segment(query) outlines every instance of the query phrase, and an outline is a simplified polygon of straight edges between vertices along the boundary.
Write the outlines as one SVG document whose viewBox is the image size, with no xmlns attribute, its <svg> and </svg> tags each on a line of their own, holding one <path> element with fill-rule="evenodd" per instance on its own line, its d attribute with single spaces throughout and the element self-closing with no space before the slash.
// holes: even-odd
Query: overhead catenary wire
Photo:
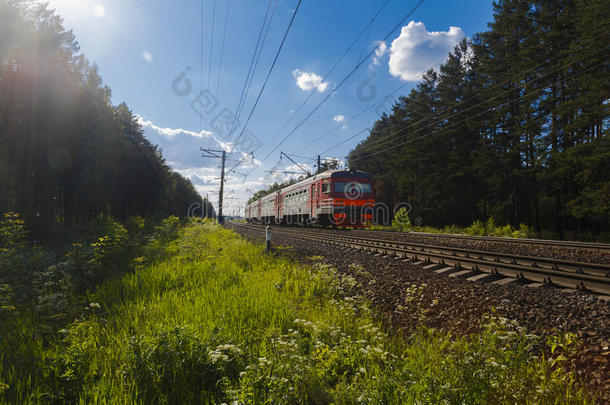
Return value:
<svg viewBox="0 0 610 405">
<path fill-rule="evenodd" d="M 201 22 L 200 33 L 200 92 L 203 92 L 203 81 L 204 49 L 204 1 L 206 0 L 201 0 L 201 13 L 200 18 Z M 200 132 L 203 131 L 203 114 L 200 114 Z"/>
<path fill-rule="evenodd" d="M 254 78 L 254 74 L 259 62 L 262 52 L 263 46 L 261 46 L 257 55 L 254 67 L 249 79 L 248 85 L 245 93 L 241 107 L 235 118 L 233 130 L 235 131 L 239 126 L 239 117 L 240 117 L 244 107 Z M 262 43 L 264 44 L 268 35 L 271 24 L 271 21 L 275 12 L 277 6 L 278 0 L 274 0 L 274 5 L 272 9 L 272 13 L 266 28 L 265 31 Z M 230 139 L 234 133 L 233 131 L 230 136 Z"/>
<path fill-rule="evenodd" d="M 470 116 L 462 120 L 455 122 L 443 127 L 444 130 L 487 113 L 499 107 L 519 100 L 524 97 L 526 97 L 539 92 L 551 86 L 576 77 L 608 62 L 605 61 L 577 73 L 571 76 L 562 78 L 548 85 L 512 99 L 501 103 L 492 107 L 487 108 L 486 110 Z M 433 130 L 431 133 L 424 134 L 415 138 L 407 140 L 398 144 L 394 144 L 389 148 L 382 149 L 363 155 L 354 157 L 353 160 L 357 161 L 377 155 L 381 153 L 407 144 L 431 135 L 437 132 Z M 397 133 L 402 131 L 402 129 L 395 132 Z M 410 134 L 416 133 L 415 131 Z"/>
<path fill-rule="evenodd" d="M 228 139 L 231 138 L 235 130 L 245 97 L 246 92 L 249 87 L 251 82 L 250 78 L 253 73 L 259 52 L 259 49 L 262 50 L 261 42 L 264 34 L 272 4 L 276 4 L 278 0 L 269 0 L 267 6 L 263 22 L 259 30 L 256 44 L 250 62 L 249 68 L 241 91 L 232 125 L 228 135 Z"/>
<path fill-rule="evenodd" d="M 290 32 L 297 14 L 303 0 L 298 0 L 297 5 L 292 15 L 292 17 L 273 60 L 266 77 L 249 114 L 240 134 L 233 144 L 231 151 L 239 141 L 241 137 L 246 129 L 249 122 L 252 117 L 260 99 L 266 87 L 266 85 L 276 64 L 289 32 Z"/>
<path fill-rule="evenodd" d="M 386 0 L 369 21 L 361 30 L 359 33 L 343 53 L 323 76 L 320 83 L 324 83 L 335 69 L 359 41 L 362 36 L 371 26 L 380 14 L 386 7 L 390 0 Z M 310 100 L 315 93 L 315 89 L 312 90 L 304 101 L 292 114 L 268 142 L 273 143 L 277 137 L 292 120 Z"/>
<path fill-rule="evenodd" d="M 333 128 L 323 134 L 309 143 L 312 144 L 316 143 L 327 136 L 350 123 L 358 117 L 363 114 L 377 106 L 385 102 L 390 96 L 408 86 L 411 83 L 404 83 L 388 93 L 379 99 L 379 100 L 355 114 L 347 120 L 342 122 Z M 437 65 L 441 64 L 445 58 L 443 58 L 435 64 L 420 73 L 421 74 Z M 356 135 L 350 137 L 349 139 L 352 139 L 356 136 L 362 133 L 360 130 Z M 344 140 L 339 144 L 344 144 L 345 142 Z M 327 151 L 320 153 L 323 154 L 327 152 Z M 328 150 L 334 149 L 335 147 Z"/>
<path fill-rule="evenodd" d="M 227 4 L 225 14 L 225 19 L 224 23 L 223 34 L 221 44 L 221 50 L 220 54 L 218 72 L 217 76 L 217 80 L 215 94 L 215 98 L 218 98 L 218 95 L 221 75 L 223 62 L 224 53 L 226 36 L 229 14 L 229 9 L 231 0 L 226 1 Z"/>
<path fill-rule="evenodd" d="M 421 123 L 436 119 L 433 117 L 439 117 L 438 120 L 429 123 L 423 127 L 417 129 L 413 132 L 418 132 L 436 125 L 438 121 L 450 119 L 456 116 L 470 111 L 477 107 L 487 103 L 499 97 L 515 91 L 519 89 L 519 87 L 515 87 L 504 91 L 482 101 L 464 110 L 453 113 L 448 116 L 440 117 L 440 114 L 466 101 L 459 102 L 439 112 L 436 112 L 415 122 L 410 124 L 403 128 L 386 136 L 380 138 L 370 145 L 365 146 L 362 150 L 373 149 L 386 145 L 397 140 L 390 138 Z M 579 62 L 601 52 L 602 51 L 597 51 L 592 55 L 588 55 L 570 63 L 560 66 L 545 74 L 532 79 L 522 85 L 526 87 L 532 83 L 550 75 L 561 69 Z M 526 97 L 523 95 L 519 97 Z M 474 96 L 468 99 L 472 99 Z"/>
<path fill-rule="evenodd" d="M 458 101 L 446 107 L 442 111 L 437 111 L 431 116 L 441 114 L 459 105 L 467 102 L 475 98 L 479 98 L 484 95 L 513 81 L 527 73 L 534 71 L 548 64 L 561 57 L 561 55 L 558 55 L 553 58 L 551 58 L 540 64 L 530 68 L 521 71 L 500 82 L 488 87 L 481 92 L 479 92 L 463 100 Z M 384 96 L 380 98 L 380 100 L 368 107 L 362 110 L 352 117 L 339 125 L 323 134 L 310 143 L 315 143 L 334 132 L 345 125 L 349 123 L 359 116 L 385 101 L 389 96 L 407 86 L 410 83 L 405 83 L 396 89 Z M 347 139 L 321 153 L 324 154 L 331 150 L 346 143 L 347 140 L 350 140 L 363 133 L 363 129 Z M 422 75 L 427 71 L 442 63 L 445 58 L 430 67 L 418 73 Z M 596 39 L 594 38 L 583 42 L 581 45 L 583 46 Z M 427 120 L 431 117 L 425 117 L 419 121 Z M 366 145 L 366 147 L 370 147 L 372 145 Z M 383 141 L 380 139 L 375 142 Z"/>
<path fill-rule="evenodd" d="M 506 82 L 502 82 L 498 83 L 486 88 L 481 92 L 465 100 L 453 104 L 441 112 L 436 112 L 436 116 L 437 115 L 449 109 L 458 104 L 469 100 L 475 97 L 479 97 L 483 94 L 486 94 L 491 91 L 501 86 L 505 83 L 513 80 L 519 76 L 523 74 L 523 72 L 519 72 L 513 77 L 507 79 Z M 555 58 L 550 58 L 543 63 L 528 70 L 535 70 L 544 65 L 552 62 Z M 322 138 L 329 133 L 337 130 L 342 127 L 346 123 L 342 123 L 333 129 L 317 139 L 318 140 Z M 329 150 L 331 150 L 340 145 L 346 143 L 349 139 L 343 141 L 331 148 L 322 153 L 325 153 Z M 369 110 L 375 106 L 375 104 L 357 114 L 358 115 L 365 112 Z M 369 128 L 361 131 L 349 138 L 351 139 L 356 136 L 361 134 Z M 379 101 L 382 102 L 389 96 L 386 96 Z M 491 98 L 485 102 L 489 102 L 495 98 Z M 514 91 L 514 89 L 511 89 L 507 91 Z M 403 88 L 406 84 L 400 87 Z M 355 116 L 351 119 L 348 122 L 352 120 Z M 391 93 L 393 93 L 398 90 L 396 90 Z"/>
<path fill-rule="evenodd" d="M 212 20 L 210 36 L 209 58 L 207 78 L 207 91 L 210 91 L 210 83 L 212 66 L 213 50 L 214 38 L 215 24 L 216 4 L 216 0 L 213 0 L 212 16 Z M 206 123 L 205 116 L 204 117 L 204 124 Z"/>
<path fill-rule="evenodd" d="M 372 56 L 376 49 L 373 49 L 363 58 L 355 66 L 337 85 L 334 89 L 311 110 L 309 114 L 296 125 L 294 129 L 283 138 L 281 142 L 262 159 L 261 162 L 266 160 L 273 153 L 285 142 L 325 103 L 338 89 L 342 87 L 363 64 L 367 60 Z M 415 12 L 424 1 L 425 0 L 419 0 L 383 38 L 382 41 L 386 41 L 404 22 L 407 19 Z"/>
</svg>

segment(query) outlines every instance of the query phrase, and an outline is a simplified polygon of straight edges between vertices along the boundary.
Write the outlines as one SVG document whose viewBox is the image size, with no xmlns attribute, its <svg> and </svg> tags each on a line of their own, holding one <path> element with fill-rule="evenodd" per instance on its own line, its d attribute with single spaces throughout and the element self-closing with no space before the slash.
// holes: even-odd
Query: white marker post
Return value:
<svg viewBox="0 0 610 405">
<path fill-rule="evenodd" d="M 271 228 L 272 227 L 268 226 L 266 228 L 266 250 L 269 251 L 271 250 Z"/>
</svg>

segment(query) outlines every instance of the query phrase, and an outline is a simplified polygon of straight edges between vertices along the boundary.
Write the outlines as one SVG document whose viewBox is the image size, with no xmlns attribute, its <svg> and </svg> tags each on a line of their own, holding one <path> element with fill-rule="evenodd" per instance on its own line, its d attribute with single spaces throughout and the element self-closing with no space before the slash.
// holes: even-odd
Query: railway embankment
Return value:
<svg viewBox="0 0 610 405">
<path fill-rule="evenodd" d="M 573 370 L 580 383 L 602 396 L 604 401 L 610 401 L 610 302 L 589 292 L 506 278 L 507 282 L 478 282 L 454 275 L 460 272 L 438 273 L 438 266 L 429 266 L 424 259 L 416 261 L 373 251 L 367 252 L 346 246 L 328 244 L 318 238 L 291 235 L 289 230 L 273 227 L 273 242 L 280 254 L 286 254 L 297 261 L 307 263 L 322 262 L 337 269 L 339 273 L 353 277 L 358 281 L 362 294 L 380 314 L 386 323 L 396 330 L 408 333 L 421 325 L 459 336 L 471 336 L 481 331 L 490 315 L 502 317 L 518 324 L 530 333 L 550 341 L 561 335 L 573 340 L 575 347 L 568 353 L 569 368 Z M 567 258 L 584 259 L 587 254 L 582 246 L 575 248 L 512 243 L 457 240 L 449 245 L 491 251 L 497 247 L 500 252 L 524 254 L 563 260 Z M 229 224 L 234 230 L 252 240 L 261 240 L 263 236 L 262 227 Z M 295 228 L 292 232 L 315 232 L 346 236 L 350 231 L 319 231 Z M 591 261 L 605 263 L 607 252 L 601 252 Z M 406 235 L 394 234 L 393 238 L 404 240 Z M 358 231 L 352 235 L 366 236 L 368 232 Z M 381 237 L 379 232 L 369 232 L 370 236 Z M 413 312 L 414 301 L 421 310 Z M 428 241 L 418 236 L 417 243 Z"/>
</svg>

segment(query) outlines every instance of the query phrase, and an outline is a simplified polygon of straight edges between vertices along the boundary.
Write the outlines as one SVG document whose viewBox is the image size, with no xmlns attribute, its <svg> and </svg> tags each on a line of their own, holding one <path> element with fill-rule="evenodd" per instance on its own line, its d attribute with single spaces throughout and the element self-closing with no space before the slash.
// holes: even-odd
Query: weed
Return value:
<svg viewBox="0 0 610 405">
<path fill-rule="evenodd" d="M 390 334 L 372 314 L 356 279 L 320 262 L 303 267 L 288 258 L 266 254 L 263 246 L 253 245 L 229 231 L 211 223 L 195 223 L 177 231 L 177 240 L 153 243 L 164 251 L 162 260 L 141 262 L 133 272 L 109 280 L 88 296 L 88 303 L 78 320 L 59 333 L 58 338 L 47 343 L 32 338 L 34 327 L 22 317 L 13 334 L 3 335 L 0 368 L 0 403 L 46 402 L 155 403 L 377 403 L 518 403 L 587 402 L 586 394 L 574 388 L 571 375 L 559 355 L 569 346 L 566 340 L 543 342 L 503 318 L 487 318 L 481 332 L 466 339 L 451 336 L 420 326 L 427 310 L 423 301 L 426 285 L 414 285 L 405 292 L 404 309 L 421 323 L 406 337 Z M 546 343 L 554 347 L 554 364 L 537 355 Z M 365 270 L 353 265 L 353 273 L 364 277 Z"/>
</svg>

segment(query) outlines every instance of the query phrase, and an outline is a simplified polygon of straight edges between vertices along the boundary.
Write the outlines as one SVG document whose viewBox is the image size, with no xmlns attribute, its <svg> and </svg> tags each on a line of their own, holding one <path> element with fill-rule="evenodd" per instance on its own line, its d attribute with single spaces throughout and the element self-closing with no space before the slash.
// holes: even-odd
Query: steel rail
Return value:
<svg viewBox="0 0 610 405">
<path fill-rule="evenodd" d="M 570 261 L 561 259 L 543 258 L 502 253 L 432 245 L 374 238 L 367 238 L 348 235 L 338 235 L 332 232 L 314 232 L 298 228 L 286 229 L 274 228 L 273 232 L 286 237 L 383 254 L 425 263 L 437 265 L 426 268 L 453 267 L 456 272 L 461 271 L 463 276 L 473 272 L 490 274 L 544 284 L 552 284 L 566 288 L 586 290 L 603 295 L 610 295 L 610 265 Z M 263 230 L 259 225 L 233 224 L 237 226 L 257 231 Z"/>
<path fill-rule="evenodd" d="M 517 243 L 547 246 L 556 246 L 572 248 L 597 249 L 610 250 L 610 244 L 603 243 L 572 241 L 563 241 L 543 239 L 518 238 L 483 236 L 463 235 L 457 234 L 437 233 L 415 232 L 407 232 L 403 235 L 409 235 L 422 236 L 436 238 L 461 239 L 468 240 L 477 240 L 498 242 L 507 243 Z M 400 234 L 398 231 L 372 230 L 362 230 L 366 232 L 372 232 Z"/>
</svg>

